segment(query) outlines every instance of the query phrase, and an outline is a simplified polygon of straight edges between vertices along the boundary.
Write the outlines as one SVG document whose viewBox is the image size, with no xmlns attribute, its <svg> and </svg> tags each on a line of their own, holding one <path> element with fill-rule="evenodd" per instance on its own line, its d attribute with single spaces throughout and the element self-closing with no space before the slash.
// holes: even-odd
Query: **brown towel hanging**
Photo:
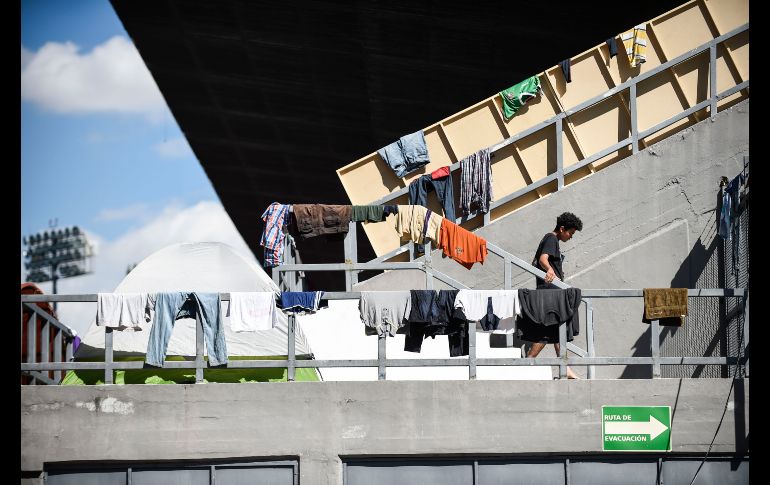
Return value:
<svg viewBox="0 0 770 485">
<path fill-rule="evenodd" d="M 652 320 L 659 320 L 659 325 L 678 326 L 682 326 L 688 311 L 688 300 L 687 295 L 689 291 L 685 288 L 643 288 L 644 310 L 642 321 L 650 324 Z"/>
</svg>

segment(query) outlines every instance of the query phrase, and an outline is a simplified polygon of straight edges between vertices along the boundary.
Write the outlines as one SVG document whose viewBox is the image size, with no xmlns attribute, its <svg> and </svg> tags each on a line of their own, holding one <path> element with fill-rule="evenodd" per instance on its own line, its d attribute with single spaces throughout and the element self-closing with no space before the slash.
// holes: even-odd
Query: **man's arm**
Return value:
<svg viewBox="0 0 770 485">
<path fill-rule="evenodd" d="M 539 263 L 541 267 L 546 273 L 545 278 L 544 277 L 545 282 L 550 283 L 555 279 L 560 279 L 556 275 L 552 267 L 549 262 L 548 258 L 550 254 L 544 253 L 539 256 Z"/>
</svg>

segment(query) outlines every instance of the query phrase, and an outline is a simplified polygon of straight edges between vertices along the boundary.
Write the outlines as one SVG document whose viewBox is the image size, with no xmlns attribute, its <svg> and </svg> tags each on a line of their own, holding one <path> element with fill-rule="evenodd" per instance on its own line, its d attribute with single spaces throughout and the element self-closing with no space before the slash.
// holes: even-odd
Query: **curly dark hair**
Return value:
<svg viewBox="0 0 770 485">
<path fill-rule="evenodd" d="M 581 220 L 577 216 L 570 212 L 565 212 L 560 215 L 557 218 L 556 226 L 555 230 L 557 230 L 563 225 L 566 231 L 573 228 L 581 232 L 583 224 Z"/>
</svg>

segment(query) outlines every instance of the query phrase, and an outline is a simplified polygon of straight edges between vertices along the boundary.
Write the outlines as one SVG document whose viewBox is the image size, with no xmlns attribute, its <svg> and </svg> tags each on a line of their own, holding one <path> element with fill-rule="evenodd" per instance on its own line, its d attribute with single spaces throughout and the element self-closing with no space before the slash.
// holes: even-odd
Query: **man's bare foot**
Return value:
<svg viewBox="0 0 770 485">
<path fill-rule="evenodd" d="M 567 368 L 567 375 L 568 379 L 575 379 L 579 380 L 581 378 L 576 374 L 568 367 Z"/>
</svg>

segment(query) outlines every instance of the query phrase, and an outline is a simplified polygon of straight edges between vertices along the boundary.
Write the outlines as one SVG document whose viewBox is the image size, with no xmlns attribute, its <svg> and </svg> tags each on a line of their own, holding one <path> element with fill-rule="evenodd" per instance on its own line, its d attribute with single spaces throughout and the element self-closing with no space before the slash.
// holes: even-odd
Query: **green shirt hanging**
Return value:
<svg viewBox="0 0 770 485">
<path fill-rule="evenodd" d="M 536 96 L 538 91 L 541 90 L 539 76 L 533 76 L 507 89 L 500 92 L 504 116 L 506 120 L 510 120 L 525 103 Z"/>
</svg>

